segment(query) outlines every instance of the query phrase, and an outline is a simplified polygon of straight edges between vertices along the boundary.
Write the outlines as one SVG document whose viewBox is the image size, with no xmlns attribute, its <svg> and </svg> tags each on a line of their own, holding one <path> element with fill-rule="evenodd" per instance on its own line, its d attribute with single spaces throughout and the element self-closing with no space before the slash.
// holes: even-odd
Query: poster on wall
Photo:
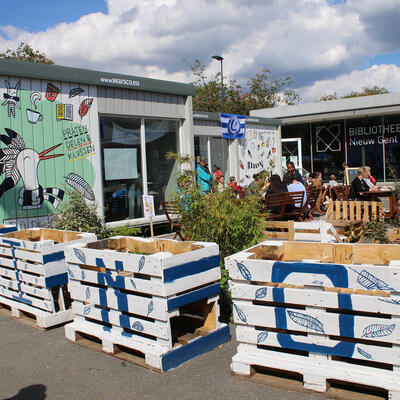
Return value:
<svg viewBox="0 0 400 400">
<path fill-rule="evenodd" d="M 276 166 L 277 162 L 276 157 L 277 153 L 276 132 L 275 130 L 260 129 L 250 129 L 246 128 L 244 139 L 240 140 L 239 151 L 239 164 L 240 168 L 239 177 L 239 181 L 240 185 L 246 187 L 253 181 L 253 175 L 264 170 L 274 173 L 277 171 Z"/>
<path fill-rule="evenodd" d="M 98 133 L 96 94 L 96 87 L 79 87 L 73 84 L 35 79 L 0 77 L 0 97 L 6 100 L 0 104 L 0 223 L 14 223 L 21 229 L 46 225 L 50 223 L 52 215 L 58 211 L 60 205 L 68 199 L 69 191 L 79 192 L 87 201 L 96 201 L 94 186 L 96 173 L 92 161 L 97 160 L 96 149 Z"/>
</svg>

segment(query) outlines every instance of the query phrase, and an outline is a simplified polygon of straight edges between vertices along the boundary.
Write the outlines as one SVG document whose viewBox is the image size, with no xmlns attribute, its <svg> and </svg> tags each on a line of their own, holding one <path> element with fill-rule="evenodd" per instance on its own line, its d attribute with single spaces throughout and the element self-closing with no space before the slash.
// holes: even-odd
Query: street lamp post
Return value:
<svg viewBox="0 0 400 400">
<path fill-rule="evenodd" d="M 219 62 L 220 60 L 221 66 L 221 112 L 224 113 L 224 94 L 223 75 L 223 57 L 218 55 L 215 55 L 211 57 Z"/>
</svg>

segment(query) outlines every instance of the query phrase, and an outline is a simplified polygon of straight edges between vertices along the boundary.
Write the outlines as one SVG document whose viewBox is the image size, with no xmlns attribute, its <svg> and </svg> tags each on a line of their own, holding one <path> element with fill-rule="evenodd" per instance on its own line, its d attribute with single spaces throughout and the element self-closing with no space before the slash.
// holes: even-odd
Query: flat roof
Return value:
<svg viewBox="0 0 400 400">
<path fill-rule="evenodd" d="M 246 123 L 251 123 L 263 125 L 282 125 L 282 121 L 279 119 L 272 118 L 268 118 L 249 116 L 245 116 L 246 118 Z M 220 114 L 218 113 L 211 112 L 193 111 L 193 119 L 195 120 L 199 120 L 220 121 Z"/>
<path fill-rule="evenodd" d="M 293 105 L 255 110 L 250 111 L 250 116 L 273 118 L 286 118 L 337 112 L 357 110 L 363 110 L 380 108 L 400 105 L 400 93 L 389 93 L 379 95 L 365 96 L 327 101 L 323 101 Z"/>
<path fill-rule="evenodd" d="M 19 77 L 23 77 L 41 79 L 51 81 L 56 81 L 71 82 L 81 84 L 90 84 L 98 86 L 118 87 L 130 89 L 163 93 L 191 96 L 195 95 L 195 88 L 192 84 L 188 84 L 162 80 L 140 77 L 115 73 L 69 67 L 62 66 L 51 64 L 44 64 L 25 62 L 0 58 L 0 74 Z"/>
</svg>

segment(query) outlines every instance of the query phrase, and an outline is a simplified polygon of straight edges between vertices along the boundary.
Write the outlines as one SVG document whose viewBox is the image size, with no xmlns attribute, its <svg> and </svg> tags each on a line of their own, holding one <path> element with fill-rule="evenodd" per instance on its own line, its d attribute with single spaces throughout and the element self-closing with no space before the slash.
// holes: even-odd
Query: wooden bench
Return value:
<svg viewBox="0 0 400 400">
<path fill-rule="evenodd" d="M 328 210 L 325 215 L 325 219 L 330 220 L 336 220 L 353 221 L 360 220 L 364 222 L 370 222 L 371 220 L 383 218 L 385 210 L 383 202 L 369 201 L 342 201 L 338 200 L 334 201 L 330 200 Z"/>
</svg>

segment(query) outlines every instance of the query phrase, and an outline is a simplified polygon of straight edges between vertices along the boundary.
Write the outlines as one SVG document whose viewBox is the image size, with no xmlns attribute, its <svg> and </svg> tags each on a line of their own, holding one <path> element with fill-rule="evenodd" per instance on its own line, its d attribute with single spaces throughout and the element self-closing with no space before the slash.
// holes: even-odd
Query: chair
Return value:
<svg viewBox="0 0 400 400">
<path fill-rule="evenodd" d="M 266 195 L 265 202 L 265 209 L 269 214 L 268 219 L 280 219 L 284 218 L 287 201 L 288 195 L 287 191 L 282 193 L 271 193 Z"/>
<path fill-rule="evenodd" d="M 289 192 L 287 193 L 288 197 L 286 205 L 286 210 L 284 214 L 284 218 L 286 219 L 293 218 L 296 220 L 300 218 L 302 214 L 304 198 L 305 193 L 303 192 L 305 191 L 299 191 L 297 192 Z M 300 207 L 297 206 L 300 204 Z"/>
<path fill-rule="evenodd" d="M 175 201 L 161 201 L 162 208 L 166 217 L 175 233 L 173 237 L 174 240 L 178 235 L 182 241 L 186 241 L 189 237 L 184 238 L 182 234 L 183 224 L 179 223 L 180 217 L 180 215 L 178 207 L 178 203 Z"/>
<path fill-rule="evenodd" d="M 304 205 L 303 209 L 302 218 L 305 219 L 311 216 L 312 216 L 315 211 L 318 204 L 318 201 L 321 195 L 322 191 L 322 187 L 318 188 L 311 188 L 311 189 L 308 194 L 306 202 Z"/>
<path fill-rule="evenodd" d="M 348 197 L 350 189 L 350 185 L 336 185 L 338 186 L 333 186 L 332 189 L 335 196 L 335 199 L 333 200 L 348 200 Z"/>
</svg>

